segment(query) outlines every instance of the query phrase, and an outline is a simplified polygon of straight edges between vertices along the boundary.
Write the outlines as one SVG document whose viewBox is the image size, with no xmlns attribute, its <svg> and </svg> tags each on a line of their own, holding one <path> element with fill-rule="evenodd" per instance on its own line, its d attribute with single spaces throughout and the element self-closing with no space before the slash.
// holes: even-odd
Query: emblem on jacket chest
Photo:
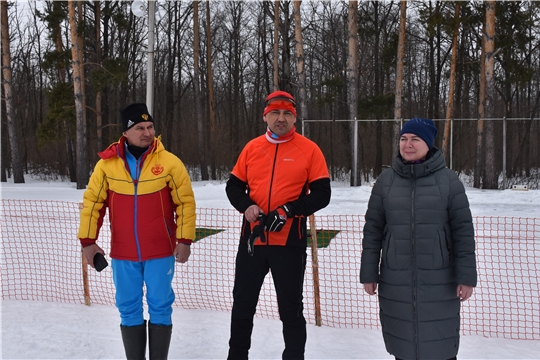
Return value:
<svg viewBox="0 0 540 360">
<path fill-rule="evenodd" d="M 159 165 L 161 164 L 156 164 L 151 168 L 151 172 L 155 175 L 160 175 L 164 170 L 163 166 Z"/>
</svg>

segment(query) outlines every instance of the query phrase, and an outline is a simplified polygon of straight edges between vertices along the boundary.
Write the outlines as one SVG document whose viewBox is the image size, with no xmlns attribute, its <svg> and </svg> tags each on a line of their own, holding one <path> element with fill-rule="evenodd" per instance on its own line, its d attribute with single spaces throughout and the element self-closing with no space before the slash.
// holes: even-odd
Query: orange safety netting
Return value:
<svg viewBox="0 0 540 360">
<path fill-rule="evenodd" d="M 462 333 L 513 339 L 540 339 L 540 218 L 492 217 L 474 217 L 477 246 L 477 261 L 479 281 L 473 297 L 462 305 Z M 1 228 L 2 244 L 1 270 L 2 300 L 29 300 L 81 304 L 85 304 L 81 250 L 77 235 L 79 216 L 79 204 L 73 202 L 18 200 L 2 200 Z M 347 328 L 379 328 L 377 298 L 364 293 L 359 277 L 363 215 L 316 215 L 318 266 L 313 266 L 313 257 L 309 248 L 304 290 L 304 314 L 308 323 L 314 324 L 318 314 L 323 326 Z M 173 284 L 176 297 L 174 306 L 190 309 L 231 311 L 235 261 L 242 216 L 234 210 L 201 208 L 197 210 L 197 241 L 192 247 L 189 263 L 176 265 L 176 274 Z M 88 269 L 88 290 L 91 303 L 114 306 L 114 287 L 109 266 L 101 273 Z M 271 275 L 269 274 L 262 288 L 256 316 L 279 319 Z M 108 253 L 109 249 L 109 222 L 105 220 L 97 243 Z M 321 295 L 316 309 L 315 292 Z M 317 292 L 313 281 L 319 277 Z"/>
</svg>

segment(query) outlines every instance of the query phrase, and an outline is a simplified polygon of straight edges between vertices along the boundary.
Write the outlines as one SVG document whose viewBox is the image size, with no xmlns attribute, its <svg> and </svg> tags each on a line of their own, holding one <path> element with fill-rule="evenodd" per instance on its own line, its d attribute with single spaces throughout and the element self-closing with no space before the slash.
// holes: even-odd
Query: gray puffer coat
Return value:
<svg viewBox="0 0 540 360">
<path fill-rule="evenodd" d="M 369 201 L 364 232 L 360 276 L 361 283 L 378 283 L 380 314 L 384 341 L 388 352 L 401 359 L 448 359 L 457 355 L 459 343 L 460 314 L 460 300 L 456 294 L 457 284 L 476 286 L 477 281 L 474 232 L 468 200 L 463 185 L 453 170 L 447 169 L 441 151 L 432 147 L 433 155 L 422 164 L 405 164 L 400 156 L 396 157 L 392 168 L 384 171 L 377 179 Z"/>
</svg>

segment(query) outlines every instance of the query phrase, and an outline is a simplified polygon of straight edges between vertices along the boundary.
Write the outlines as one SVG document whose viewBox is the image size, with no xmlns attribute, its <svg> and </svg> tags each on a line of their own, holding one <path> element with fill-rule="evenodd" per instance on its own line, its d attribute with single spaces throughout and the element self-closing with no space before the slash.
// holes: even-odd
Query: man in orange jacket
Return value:
<svg viewBox="0 0 540 360">
<path fill-rule="evenodd" d="M 268 126 L 266 133 L 250 141 L 242 151 L 226 185 L 226 192 L 230 202 L 238 211 L 244 214 L 236 265 L 228 359 L 247 359 L 250 347 L 254 316 L 261 287 L 267 272 L 271 270 L 277 296 L 280 318 L 283 324 L 283 333 L 285 348 L 282 355 L 283 359 L 304 359 L 306 337 L 306 323 L 303 313 L 303 283 L 306 263 L 307 231 L 307 217 L 328 205 L 331 194 L 330 180 L 326 161 L 320 149 L 315 143 L 296 132 L 296 104 L 292 95 L 283 91 L 275 91 L 267 97 L 263 117 Z"/>
<path fill-rule="evenodd" d="M 89 264 L 95 268 L 94 258 L 96 253 L 104 254 L 103 249 L 96 244 L 107 206 L 111 225 L 111 253 L 116 305 L 120 313 L 121 321 L 120 327 L 127 359 L 145 359 L 147 338 L 146 325 L 143 314 L 143 285 L 145 285 L 149 317 L 148 331 L 150 359 L 167 359 L 172 330 L 172 307 L 175 297 L 172 284 L 176 262 L 185 263 L 190 255 L 190 246 L 195 237 L 195 201 L 189 174 L 180 159 L 165 149 L 159 138 L 155 137 L 154 122 L 144 103 L 134 103 L 121 110 L 123 135 L 119 142 L 112 144 L 98 155 L 102 158 L 96 165 L 84 195 L 78 236 Z"/>
</svg>

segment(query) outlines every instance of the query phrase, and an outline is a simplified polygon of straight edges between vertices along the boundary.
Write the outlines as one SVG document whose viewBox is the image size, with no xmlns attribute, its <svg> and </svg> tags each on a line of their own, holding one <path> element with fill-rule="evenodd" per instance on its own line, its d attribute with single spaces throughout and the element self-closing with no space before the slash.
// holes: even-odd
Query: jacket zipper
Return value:
<svg viewBox="0 0 540 360">
<path fill-rule="evenodd" d="M 279 144 L 276 144 L 276 148 L 272 167 L 272 171 L 271 175 L 269 191 L 268 198 L 268 206 L 266 214 L 267 214 L 271 211 L 270 207 L 272 195 L 273 183 L 274 176 L 275 166 L 277 159 Z M 269 245 L 269 232 L 266 232 L 266 245 Z"/>
<path fill-rule="evenodd" d="M 136 164 L 136 179 L 134 179 L 134 232 L 137 249 L 139 263 L 140 262 L 142 261 L 142 256 L 141 251 L 137 228 L 138 229 L 137 221 L 138 205 L 137 197 L 138 199 L 138 181 L 140 176 L 139 169 L 139 159 L 136 159 L 135 166 Z"/>
<path fill-rule="evenodd" d="M 418 330 L 417 307 L 417 274 L 416 270 L 415 233 L 415 193 L 416 181 L 414 171 L 414 165 L 411 165 L 412 182 L 411 201 L 411 244 L 412 264 L 413 280 L 413 287 L 412 291 L 413 297 L 413 332 L 415 348 L 415 354 L 416 359 L 419 359 L 418 348 Z"/>
</svg>

